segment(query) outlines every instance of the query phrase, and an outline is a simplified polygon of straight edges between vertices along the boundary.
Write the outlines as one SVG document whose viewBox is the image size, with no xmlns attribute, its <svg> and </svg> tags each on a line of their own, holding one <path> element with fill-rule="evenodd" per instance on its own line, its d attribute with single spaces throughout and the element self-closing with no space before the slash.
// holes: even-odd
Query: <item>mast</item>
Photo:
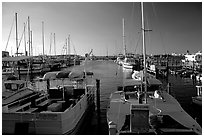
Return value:
<svg viewBox="0 0 204 137">
<path fill-rule="evenodd" d="M 50 54 L 51 56 L 51 52 L 52 40 L 52 32 L 50 35 Z"/>
<path fill-rule="evenodd" d="M 15 13 L 15 17 L 16 29 L 16 46 L 17 50 L 16 53 L 18 57 L 18 38 L 17 25 L 17 13 Z"/>
<path fill-rule="evenodd" d="M 108 56 L 108 45 L 106 48 L 107 54 L 107 58 Z"/>
<path fill-rule="evenodd" d="M 144 11 L 143 2 L 141 2 L 141 12 L 142 16 L 141 14 L 142 20 L 142 41 L 143 49 L 143 53 L 144 63 L 143 61 L 144 65 L 144 87 L 145 89 L 144 88 L 145 96 L 145 102 L 147 105 L 147 78 L 146 74 L 147 76 L 146 67 L 146 52 L 145 37 L 145 30 L 144 15 Z"/>
<path fill-rule="evenodd" d="M 28 39 L 29 51 L 29 57 L 31 52 L 30 41 L 30 19 L 28 15 Z"/>
<path fill-rule="evenodd" d="M 70 57 L 70 34 L 68 37 L 68 53 Z"/>
<path fill-rule="evenodd" d="M 56 55 L 56 47 L 55 36 L 55 32 L 54 35 L 54 47 L 55 57 Z"/>
<path fill-rule="evenodd" d="M 31 52 L 31 57 L 33 55 L 33 51 L 32 42 L 32 31 L 30 31 L 30 40 Z"/>
<path fill-rule="evenodd" d="M 67 49 L 68 51 L 67 46 L 67 37 L 65 40 L 65 44 L 66 54 L 67 57 Z"/>
<path fill-rule="evenodd" d="M 126 58 L 126 50 L 125 37 L 125 31 L 124 33 L 125 25 L 125 21 L 123 17 L 122 22 L 123 20 L 123 37 L 122 35 L 123 39 L 123 42 L 124 54 Z"/>
<path fill-rule="evenodd" d="M 26 37 L 25 33 L 26 29 L 26 23 L 24 23 L 24 38 L 25 50 L 25 56 L 27 56 L 26 45 Z"/>
<path fill-rule="evenodd" d="M 44 22 L 42 20 L 42 38 L 43 50 L 43 57 L 44 55 Z"/>
</svg>

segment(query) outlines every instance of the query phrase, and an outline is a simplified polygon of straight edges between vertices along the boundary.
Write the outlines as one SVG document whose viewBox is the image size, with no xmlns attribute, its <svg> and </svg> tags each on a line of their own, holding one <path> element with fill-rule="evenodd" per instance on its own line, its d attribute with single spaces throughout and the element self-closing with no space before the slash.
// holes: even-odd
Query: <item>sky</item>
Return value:
<svg viewBox="0 0 204 137">
<path fill-rule="evenodd" d="M 115 55 L 124 52 L 123 44 L 123 29 L 122 18 L 125 18 L 125 26 L 124 30 L 125 34 L 125 42 L 128 53 L 142 54 L 141 20 L 141 14 L 140 3 L 136 2 L 57 2 L 2 2 L 2 50 L 6 50 L 13 54 L 16 52 L 15 22 L 12 29 L 12 24 L 15 17 L 15 13 L 17 13 L 18 42 L 20 43 L 19 52 L 25 52 L 25 46 L 24 39 L 20 39 L 23 34 L 24 25 L 29 15 L 30 21 L 30 27 L 32 31 L 32 35 L 33 55 L 38 55 L 43 53 L 42 34 L 42 20 L 44 24 L 45 54 L 50 55 L 54 55 L 55 53 L 53 33 L 55 33 L 56 54 L 66 54 L 63 50 L 66 39 L 70 35 L 70 42 L 71 54 L 85 55 L 93 49 L 93 54 L 98 56 Z M 145 32 L 146 50 L 146 54 L 185 53 L 188 49 L 190 53 L 195 53 L 202 50 L 202 2 L 196 2 L 191 3 L 187 2 L 148 2 L 144 4 L 144 10 L 145 28 L 153 31 Z M 28 42 L 28 33 L 26 28 L 26 42 Z M 8 37 L 11 30 L 10 38 Z M 26 47 L 28 50 L 28 43 Z"/>
</svg>

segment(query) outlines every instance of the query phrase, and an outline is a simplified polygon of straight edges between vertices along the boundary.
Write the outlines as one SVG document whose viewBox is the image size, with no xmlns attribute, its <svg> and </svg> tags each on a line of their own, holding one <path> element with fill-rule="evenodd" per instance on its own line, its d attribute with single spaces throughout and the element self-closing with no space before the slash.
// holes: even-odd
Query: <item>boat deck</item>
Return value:
<svg viewBox="0 0 204 137">
<path fill-rule="evenodd" d="M 163 99 L 159 98 L 155 98 L 152 96 L 147 98 L 147 104 L 149 104 L 149 109 L 150 115 L 165 115 L 170 117 L 173 119 L 185 128 L 185 130 L 189 129 L 188 132 L 194 132 L 197 134 L 202 134 L 202 129 L 200 125 L 188 114 L 186 113 L 180 105 L 177 100 L 167 93 L 168 92 L 163 91 L 161 95 Z M 126 120 L 126 116 L 131 114 L 130 113 L 131 104 L 135 104 L 139 105 L 139 100 L 137 96 L 136 92 L 127 92 L 127 94 L 124 93 L 126 92 L 118 91 L 111 95 L 110 107 L 107 114 L 108 119 L 109 123 L 111 121 L 118 126 L 117 127 L 117 128 L 119 132 L 122 128 Z M 174 130 L 169 130 L 168 131 L 169 132 Z"/>
</svg>

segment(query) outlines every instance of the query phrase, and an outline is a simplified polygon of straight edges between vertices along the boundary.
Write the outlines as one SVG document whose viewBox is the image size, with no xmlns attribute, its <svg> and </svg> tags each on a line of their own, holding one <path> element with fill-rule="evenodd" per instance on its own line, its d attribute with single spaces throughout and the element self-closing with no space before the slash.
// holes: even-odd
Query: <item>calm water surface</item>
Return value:
<svg viewBox="0 0 204 137">
<path fill-rule="evenodd" d="M 87 121 L 88 125 L 84 126 L 83 128 L 84 130 L 78 134 L 90 134 L 101 135 L 108 134 L 108 130 L 106 118 L 106 111 L 107 107 L 109 104 L 109 97 L 111 93 L 117 90 L 117 87 L 122 85 L 123 83 L 123 79 L 130 79 L 131 77 L 131 71 L 125 70 L 122 67 L 111 61 L 97 61 L 93 62 L 90 62 L 88 66 L 90 67 L 88 69 L 93 71 L 96 79 L 100 79 L 100 85 L 101 83 L 100 91 L 101 95 L 100 96 L 100 105 L 101 115 L 100 124 L 97 123 L 97 118 L 96 114 L 92 116 L 92 118 Z M 192 104 L 191 98 L 192 96 L 196 96 L 197 92 L 195 85 L 191 79 L 183 79 L 178 76 L 169 75 L 168 80 L 171 84 L 172 85 L 171 90 L 171 94 L 179 101 L 181 105 L 185 110 L 188 113 L 194 118 L 196 118 L 199 124 L 202 125 L 202 108 L 196 105 Z M 166 84 L 166 80 L 162 80 L 163 83 Z"/>
</svg>

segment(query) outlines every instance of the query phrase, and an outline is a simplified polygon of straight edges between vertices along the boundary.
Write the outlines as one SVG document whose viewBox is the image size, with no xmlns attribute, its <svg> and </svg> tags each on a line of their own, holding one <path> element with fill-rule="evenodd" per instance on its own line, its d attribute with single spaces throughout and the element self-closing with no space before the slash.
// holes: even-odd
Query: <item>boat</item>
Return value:
<svg viewBox="0 0 204 137">
<path fill-rule="evenodd" d="M 131 70 L 137 66 L 135 65 L 139 65 L 137 61 L 136 63 L 136 60 L 133 56 L 132 54 L 128 54 L 126 51 L 125 35 L 125 30 L 124 32 L 125 25 L 125 21 L 123 17 L 123 40 L 124 54 L 124 59 L 121 61 L 119 60 L 120 63 L 118 64 L 122 64 L 123 68 L 126 69 L 131 69 Z"/>
<path fill-rule="evenodd" d="M 139 71 L 133 70 L 133 72 L 131 76 L 132 76 L 132 79 L 139 80 L 145 79 L 144 78 L 144 76 L 143 71 Z M 145 74 L 147 75 L 147 78 L 155 78 L 156 80 L 156 76 L 153 74 L 149 73 Z"/>
<path fill-rule="evenodd" d="M 123 68 L 128 69 L 133 69 L 136 65 L 136 60 L 132 57 L 127 57 L 127 55 L 123 61 L 122 66 L 123 64 Z"/>
<path fill-rule="evenodd" d="M 198 105 L 201 106 L 202 106 L 202 86 L 200 85 L 198 85 L 196 86 L 197 90 L 197 96 L 193 97 L 192 96 L 192 101 L 193 103 Z"/>
<path fill-rule="evenodd" d="M 31 83 L 32 82 L 30 82 L 23 80 L 19 80 L 14 76 L 9 76 L 8 79 L 3 82 L 4 86 L 3 84 L 2 93 L 2 104 L 3 108 L 7 109 L 7 107 L 4 107 L 12 103 L 20 100 L 24 98 L 30 96 L 34 96 L 32 95 L 37 94 L 39 93 L 35 92 L 34 88 Z"/>
<path fill-rule="evenodd" d="M 37 62 L 38 58 L 37 60 L 36 57 L 30 56 L 17 56 L 15 57 L 6 57 L 2 58 L 2 63 L 5 65 L 7 65 L 7 67 L 4 67 L 3 70 L 2 74 L 4 75 L 8 75 L 18 73 L 18 75 L 35 74 L 40 74 L 42 72 L 46 72 L 50 71 L 50 66 L 49 68 L 48 63 L 42 61 L 42 60 Z"/>
<path fill-rule="evenodd" d="M 120 89 L 122 89 L 111 94 L 110 99 L 110 105 L 107 111 L 107 120 L 109 128 L 109 135 L 118 134 L 187 134 L 185 133 L 194 134 L 201 134 L 202 130 L 199 124 L 188 114 L 183 109 L 180 105 L 179 102 L 166 91 L 160 89 L 162 83 L 158 80 L 154 78 L 148 78 L 147 81 L 148 84 L 147 89 L 147 105 L 145 102 L 144 97 L 144 93 L 141 93 L 141 88 L 143 88 L 145 84 L 141 81 L 143 80 L 127 79 L 124 83 L 124 87 Z M 172 124 L 168 124 L 170 120 Z"/>
<path fill-rule="evenodd" d="M 3 104 L 2 115 L 2 134 L 36 134 L 40 135 L 45 134 L 53 134 L 51 135 L 60 134 L 76 134 L 76 133 L 86 114 L 87 114 L 94 102 L 94 98 L 95 86 L 90 72 L 88 76 L 85 72 L 61 71 L 58 72 L 49 72 L 44 75 L 44 77 L 39 79 L 42 83 L 43 82 L 47 83 L 47 91 L 44 90 L 37 94 L 33 95 L 27 95 L 17 100 L 13 100 L 9 102 Z M 52 83 L 54 81 L 59 83 L 54 85 Z M 19 95 L 22 93 L 18 92 L 17 94 Z"/>
<path fill-rule="evenodd" d="M 123 54 L 118 54 L 116 61 L 116 63 L 121 66 L 122 66 L 124 58 Z"/>
<path fill-rule="evenodd" d="M 110 104 L 107 110 L 107 121 L 110 135 L 123 134 L 202 134 L 202 129 L 200 125 L 187 113 L 185 111 L 174 97 L 169 94 L 169 90 L 165 90 L 161 88 L 161 83 L 157 78 L 147 77 L 146 62 L 146 55 L 144 31 L 145 31 L 143 15 L 143 3 L 141 3 L 142 19 L 143 44 L 144 67 L 143 74 L 144 78 L 138 79 L 125 79 L 122 87 L 118 88 L 118 91 L 114 92 L 110 95 Z"/>
</svg>

